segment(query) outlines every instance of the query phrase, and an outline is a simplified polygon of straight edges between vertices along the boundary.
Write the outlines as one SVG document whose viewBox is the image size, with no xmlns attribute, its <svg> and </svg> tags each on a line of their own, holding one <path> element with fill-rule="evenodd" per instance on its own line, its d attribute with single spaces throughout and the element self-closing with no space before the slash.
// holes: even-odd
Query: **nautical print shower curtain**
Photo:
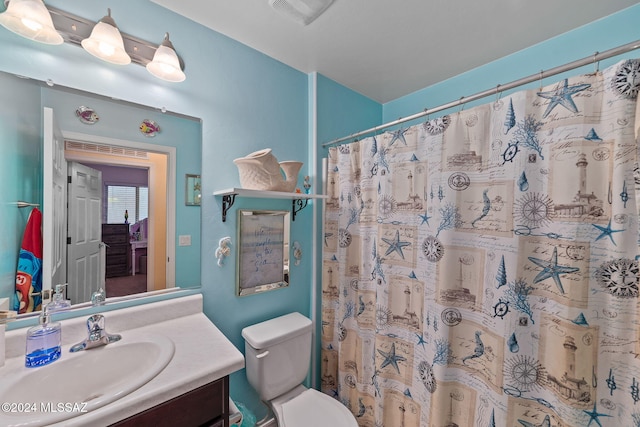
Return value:
<svg viewBox="0 0 640 427">
<path fill-rule="evenodd" d="M 342 401 L 354 413 L 360 426 L 385 427 L 433 426 L 488 427 L 640 426 L 640 329 L 638 245 L 638 166 L 636 102 L 640 81 L 640 60 L 626 60 L 598 73 L 581 75 L 500 98 L 492 102 L 329 150 L 328 197 L 325 213 L 322 300 L 322 390 Z"/>
</svg>

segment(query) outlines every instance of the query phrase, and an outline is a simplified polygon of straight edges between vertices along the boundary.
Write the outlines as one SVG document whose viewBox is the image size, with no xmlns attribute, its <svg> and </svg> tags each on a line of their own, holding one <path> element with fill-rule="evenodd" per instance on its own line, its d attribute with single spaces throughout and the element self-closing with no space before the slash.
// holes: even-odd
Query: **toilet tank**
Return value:
<svg viewBox="0 0 640 427">
<path fill-rule="evenodd" d="M 247 327 L 242 330 L 242 335 L 245 340 L 245 356 L 247 377 L 251 385 L 259 394 L 262 400 L 268 401 L 289 391 L 302 383 L 306 378 L 310 362 L 312 338 L 312 321 L 299 313 L 292 313 Z"/>
</svg>

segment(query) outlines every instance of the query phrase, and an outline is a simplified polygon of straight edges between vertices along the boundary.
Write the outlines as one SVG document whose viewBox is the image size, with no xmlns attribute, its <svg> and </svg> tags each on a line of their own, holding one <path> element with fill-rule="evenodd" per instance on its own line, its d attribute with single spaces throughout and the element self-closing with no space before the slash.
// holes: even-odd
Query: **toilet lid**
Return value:
<svg viewBox="0 0 640 427">
<path fill-rule="evenodd" d="M 280 427 L 357 427 L 357 423 L 353 414 L 342 404 L 338 401 L 323 393 L 312 389 L 307 389 L 296 397 L 282 404 L 279 411 L 281 415 L 280 423 Z"/>
</svg>

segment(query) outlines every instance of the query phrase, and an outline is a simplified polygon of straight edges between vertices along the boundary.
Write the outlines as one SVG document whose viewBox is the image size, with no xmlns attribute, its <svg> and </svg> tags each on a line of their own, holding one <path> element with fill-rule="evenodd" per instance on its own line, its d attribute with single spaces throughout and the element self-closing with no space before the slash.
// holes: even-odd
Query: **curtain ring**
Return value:
<svg viewBox="0 0 640 427">
<path fill-rule="evenodd" d="M 496 98 L 494 103 L 496 104 L 500 101 L 502 93 L 502 91 L 500 91 L 500 85 L 499 83 L 496 87 Z"/>
<path fill-rule="evenodd" d="M 539 78 L 540 84 L 540 89 L 538 90 L 542 91 L 543 87 L 543 74 L 544 70 L 542 70 L 541 69 Z"/>
<path fill-rule="evenodd" d="M 594 66 L 594 74 L 598 73 L 599 71 L 599 62 L 601 61 L 597 61 L 597 57 L 599 53 L 597 50 L 594 54 L 593 58 Z"/>
<path fill-rule="evenodd" d="M 464 96 L 462 96 L 459 101 L 461 105 L 461 107 L 459 111 L 458 112 L 459 115 L 464 109 L 465 105 L 465 103 L 461 101 L 464 99 Z"/>
</svg>

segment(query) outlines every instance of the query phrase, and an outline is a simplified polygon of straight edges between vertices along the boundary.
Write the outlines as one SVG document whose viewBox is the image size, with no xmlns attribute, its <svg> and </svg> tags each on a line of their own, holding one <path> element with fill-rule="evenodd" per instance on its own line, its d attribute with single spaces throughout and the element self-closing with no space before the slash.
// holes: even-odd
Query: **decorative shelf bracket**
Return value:
<svg viewBox="0 0 640 427">
<path fill-rule="evenodd" d="M 296 214 L 307 206 L 309 200 L 310 199 L 307 198 L 303 199 L 293 199 L 292 202 L 292 221 L 295 221 Z"/>
<path fill-rule="evenodd" d="M 236 195 L 237 194 L 226 194 L 222 196 L 222 221 L 226 223 L 226 218 L 228 210 L 232 207 L 235 201 Z"/>
</svg>

